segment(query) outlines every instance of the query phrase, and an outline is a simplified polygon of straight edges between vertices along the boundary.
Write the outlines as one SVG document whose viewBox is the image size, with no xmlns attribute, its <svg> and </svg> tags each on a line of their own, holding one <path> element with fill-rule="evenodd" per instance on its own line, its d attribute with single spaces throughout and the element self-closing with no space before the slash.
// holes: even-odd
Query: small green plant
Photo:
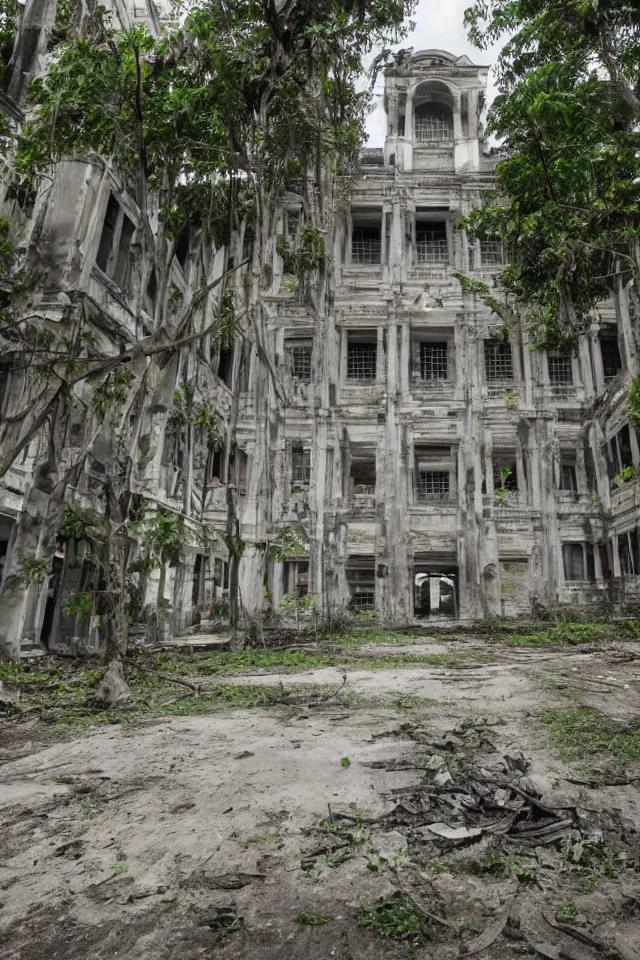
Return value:
<svg viewBox="0 0 640 960">
<path fill-rule="evenodd" d="M 597 506 L 599 506 L 600 502 L 600 500 L 599 495 L 594 493 L 593 495 L 592 493 L 591 501 L 592 505 Z"/>
<path fill-rule="evenodd" d="M 94 597 L 92 593 L 80 593 L 69 595 L 62 600 L 61 607 L 63 613 L 67 616 L 78 616 L 81 623 L 87 623 L 93 612 L 93 601 Z"/>
<path fill-rule="evenodd" d="M 44 558 L 38 559 L 31 557 L 24 557 L 21 562 L 24 579 L 27 585 L 34 583 L 41 583 L 44 579 L 49 567 L 49 560 Z"/>
<path fill-rule="evenodd" d="M 614 486 L 619 487 L 629 482 L 638 475 L 637 468 L 631 465 L 624 468 L 617 474 L 613 478 L 612 482 Z"/>
<path fill-rule="evenodd" d="M 457 867 L 454 862 L 441 860 L 434 860 L 429 863 L 428 868 L 430 872 L 435 874 L 444 873 L 454 873 L 457 871 Z"/>
<path fill-rule="evenodd" d="M 405 893 L 397 892 L 389 896 L 380 898 L 372 904 L 363 906 L 360 911 L 359 924 L 363 927 L 370 928 L 381 938 L 392 939 L 409 943 L 412 947 L 416 948 L 426 943 L 434 935 L 434 924 L 419 911 L 413 901 Z"/>
<path fill-rule="evenodd" d="M 113 867 L 114 872 L 116 875 L 120 875 L 128 871 L 128 865 L 123 862 L 116 862 Z"/>
<path fill-rule="evenodd" d="M 501 851 L 489 851 L 479 863 L 475 864 L 475 870 L 479 873 L 486 873 L 501 877 L 514 876 L 522 885 L 534 885 L 537 881 L 537 875 L 535 869 L 527 864 L 520 858 L 516 856 L 506 855 Z"/>
<path fill-rule="evenodd" d="M 340 762 L 342 767 L 345 768 L 350 767 L 351 763 L 350 759 L 347 757 L 343 757 Z"/>
<path fill-rule="evenodd" d="M 333 921 L 333 916 L 312 915 L 306 912 L 299 912 L 296 919 L 300 924 L 311 926 L 318 926 L 327 924 Z"/>
<path fill-rule="evenodd" d="M 507 408 L 511 410 L 517 409 L 518 405 L 518 395 L 511 392 L 507 392 L 504 397 Z"/>
<path fill-rule="evenodd" d="M 556 920 L 561 923 L 577 924 L 581 919 L 582 916 L 578 910 L 575 902 L 571 901 L 561 905 L 556 909 L 555 916 Z"/>
</svg>

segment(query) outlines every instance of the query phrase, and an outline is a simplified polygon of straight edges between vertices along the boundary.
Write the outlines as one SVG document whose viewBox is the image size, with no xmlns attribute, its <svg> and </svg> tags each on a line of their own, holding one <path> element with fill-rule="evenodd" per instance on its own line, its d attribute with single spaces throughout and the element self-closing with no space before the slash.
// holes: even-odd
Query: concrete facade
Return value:
<svg viewBox="0 0 640 960">
<path fill-rule="evenodd" d="M 456 225 L 492 188 L 496 159 L 483 144 L 480 119 L 488 70 L 441 50 L 419 52 L 387 71 L 384 86 L 388 128 L 384 150 L 364 150 L 360 178 L 344 186 L 337 215 L 334 304 L 325 324 L 316 329 L 297 296 L 287 291 L 275 256 L 271 302 L 273 348 L 287 389 L 288 404 L 269 441 L 272 488 L 270 537 L 291 526 L 306 531 L 310 555 L 271 565 L 266 582 L 273 610 L 283 595 L 312 596 L 329 617 L 346 610 L 397 625 L 436 615 L 467 618 L 528 616 L 566 605 L 633 603 L 638 584 L 638 480 L 618 485 L 622 468 L 639 462 L 638 439 L 626 416 L 626 395 L 637 371 L 637 311 L 628 289 L 600 309 L 588 334 L 573 353 L 548 355 L 531 347 L 525 322 L 509 330 L 479 298 L 462 292 L 456 271 L 495 285 L 504 261 L 499 245 L 469 239 Z M 239 422 L 239 442 L 246 451 L 250 478 L 256 443 L 250 375 Z M 282 233 L 295 245 L 301 214 L 294 197 L 282 223 Z M 251 535 L 251 517 L 246 513 L 244 531 Z"/>
</svg>

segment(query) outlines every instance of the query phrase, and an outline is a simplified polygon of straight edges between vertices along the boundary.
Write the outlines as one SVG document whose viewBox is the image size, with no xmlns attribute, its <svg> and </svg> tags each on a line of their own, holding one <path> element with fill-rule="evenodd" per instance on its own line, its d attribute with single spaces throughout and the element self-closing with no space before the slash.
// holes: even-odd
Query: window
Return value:
<svg viewBox="0 0 640 960">
<path fill-rule="evenodd" d="M 112 194 L 109 199 L 95 265 L 101 270 L 121 288 L 126 288 L 129 280 L 131 259 L 129 253 L 135 228 L 133 222 L 127 217 L 116 198 Z"/>
<path fill-rule="evenodd" d="M 300 226 L 300 211 L 286 210 L 284 216 L 284 226 L 285 248 L 288 252 L 292 252 L 296 250 L 298 246 L 298 241 Z"/>
<path fill-rule="evenodd" d="M 377 374 L 377 342 L 356 342 L 349 342 L 347 346 L 347 379 L 357 381 L 375 381 Z"/>
<path fill-rule="evenodd" d="M 511 345 L 509 342 L 495 339 L 484 340 L 485 370 L 487 381 L 513 381 L 513 367 Z"/>
<path fill-rule="evenodd" d="M 612 336 L 600 337 L 600 344 L 605 382 L 615 378 L 622 368 L 621 356 L 617 337 Z"/>
<path fill-rule="evenodd" d="M 356 454 L 351 462 L 350 471 L 351 490 L 353 495 L 362 495 L 371 496 L 375 495 L 376 489 L 376 462 L 374 454 L 366 454 L 361 457 Z"/>
<path fill-rule="evenodd" d="M 230 387 L 232 386 L 233 363 L 233 347 L 230 349 L 221 348 L 219 353 L 217 369 L 217 375 L 226 385 Z"/>
<path fill-rule="evenodd" d="M 416 223 L 416 249 L 415 258 L 417 264 L 447 264 L 449 259 L 446 221 L 432 222 L 425 221 Z"/>
<path fill-rule="evenodd" d="M 564 543 L 562 547 L 565 580 L 571 582 L 591 581 L 595 579 L 594 553 L 592 545 L 587 543 Z"/>
<path fill-rule="evenodd" d="M 494 490 L 503 489 L 512 492 L 517 492 L 518 488 L 517 467 L 514 459 L 508 455 L 502 456 L 498 455 L 493 461 L 493 470 Z"/>
<path fill-rule="evenodd" d="M 244 234 L 242 252 L 242 262 L 251 259 L 253 254 L 253 248 L 255 240 L 255 230 L 250 226 L 246 226 Z"/>
<path fill-rule="evenodd" d="M 415 446 L 415 493 L 417 502 L 447 501 L 451 498 L 452 474 L 452 448 L 448 447 L 424 446 Z"/>
<path fill-rule="evenodd" d="M 292 377 L 297 380 L 304 383 L 309 383 L 311 379 L 312 346 L 307 344 L 301 344 L 292 342 L 285 345 L 285 349 L 287 362 L 287 367 Z"/>
<path fill-rule="evenodd" d="M 453 139 L 453 118 L 451 110 L 436 104 L 426 103 L 417 106 L 415 110 L 415 139 L 422 142 L 435 143 L 451 143 Z"/>
<path fill-rule="evenodd" d="M 308 593 L 309 575 L 309 561 L 290 560 L 285 562 L 284 577 L 285 591 L 288 596 L 300 599 L 306 597 Z"/>
<path fill-rule="evenodd" d="M 417 492 L 419 501 L 426 501 L 449 500 L 450 480 L 449 472 L 439 471 L 426 471 L 418 473 L 418 485 Z"/>
<path fill-rule="evenodd" d="M 310 481 L 311 465 L 311 451 L 298 444 L 292 446 L 292 485 L 308 485 Z"/>
<path fill-rule="evenodd" d="M 552 386 L 558 385 L 560 386 L 573 385 L 572 356 L 568 353 L 554 353 L 548 355 L 548 361 L 549 379 Z"/>
<path fill-rule="evenodd" d="M 622 576 L 634 576 L 634 562 L 630 537 L 628 533 L 619 534 L 618 541 L 618 550 Z"/>
<path fill-rule="evenodd" d="M 498 267 L 504 265 L 504 249 L 502 243 L 497 240 L 482 240 L 480 243 L 480 255 L 482 267 Z"/>
<path fill-rule="evenodd" d="M 377 265 L 381 263 L 381 239 L 382 213 L 381 209 L 375 210 L 353 209 L 352 216 L 351 262 L 355 264 L 370 265 Z"/>
<path fill-rule="evenodd" d="M 559 490 L 575 494 L 577 491 L 577 482 L 575 465 L 566 463 L 561 463 L 560 469 Z"/>
<path fill-rule="evenodd" d="M 346 573 L 347 582 L 350 593 L 350 607 L 356 611 L 375 610 L 375 582 L 374 559 L 367 557 L 353 557 L 347 562 Z"/>
<path fill-rule="evenodd" d="M 354 228 L 352 235 L 352 262 L 363 264 L 380 264 L 381 260 L 381 233 L 380 228 Z"/>
<path fill-rule="evenodd" d="M 420 375 L 422 380 L 431 381 L 448 379 L 448 346 L 447 342 L 439 342 L 435 343 L 420 343 Z"/>
</svg>

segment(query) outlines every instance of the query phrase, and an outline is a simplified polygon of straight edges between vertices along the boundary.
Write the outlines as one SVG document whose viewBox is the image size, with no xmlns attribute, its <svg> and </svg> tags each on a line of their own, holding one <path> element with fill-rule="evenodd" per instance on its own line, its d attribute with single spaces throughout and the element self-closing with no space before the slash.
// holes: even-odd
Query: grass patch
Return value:
<svg viewBox="0 0 640 960">
<path fill-rule="evenodd" d="M 325 640 L 340 646 L 351 647 L 357 647 L 369 644 L 402 644 L 433 639 L 425 635 L 410 633 L 406 634 L 386 631 L 369 629 L 351 633 L 328 635 Z"/>
<path fill-rule="evenodd" d="M 512 876 L 525 886 L 531 886 L 537 882 L 537 875 L 535 869 L 519 857 L 505 854 L 501 851 L 490 851 L 479 861 L 473 862 L 473 873 L 486 874 L 503 878 Z"/>
<path fill-rule="evenodd" d="M 480 628 L 478 632 L 502 637 L 509 646 L 542 646 L 558 644 L 577 645 L 592 643 L 607 640 L 631 640 L 640 638 L 640 620 L 609 620 L 577 621 L 564 621 L 552 624 L 536 622 L 526 622 L 518 623 L 516 631 L 511 624 L 500 624 L 496 621 L 488 621 L 489 629 Z"/>
<path fill-rule="evenodd" d="M 300 912 L 297 916 L 297 921 L 303 925 L 314 926 L 318 926 L 327 924 L 333 921 L 333 916 L 312 915 L 306 912 Z"/>
<path fill-rule="evenodd" d="M 558 709 L 549 708 L 542 711 L 541 716 L 543 721 L 550 726 L 552 744 L 558 748 L 564 760 L 576 760 L 588 756 L 608 754 L 621 763 L 629 763 L 640 760 L 640 730 L 627 731 L 623 729 L 610 718 L 594 708 L 583 707 Z"/>
<path fill-rule="evenodd" d="M 389 896 L 381 898 L 372 904 L 363 906 L 360 912 L 359 922 L 360 926 L 372 929 L 380 938 L 402 941 L 410 944 L 413 949 L 424 944 L 434 936 L 434 924 L 419 911 L 413 901 L 405 894 L 397 892 Z"/>
</svg>

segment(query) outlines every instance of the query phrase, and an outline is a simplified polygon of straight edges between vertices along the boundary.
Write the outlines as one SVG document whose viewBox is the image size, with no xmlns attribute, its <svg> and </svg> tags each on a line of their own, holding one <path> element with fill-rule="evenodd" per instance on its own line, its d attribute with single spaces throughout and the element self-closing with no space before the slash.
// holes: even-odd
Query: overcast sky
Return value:
<svg viewBox="0 0 640 960">
<path fill-rule="evenodd" d="M 398 48 L 413 47 L 414 51 L 426 49 L 442 49 L 457 55 L 467 54 L 473 63 L 485 65 L 493 63 L 497 51 L 480 51 L 468 42 L 463 23 L 464 10 L 471 5 L 472 0 L 420 0 L 415 18 L 416 28 Z M 374 93 L 376 106 L 367 123 L 368 147 L 383 147 L 386 130 L 386 119 L 382 105 L 383 77 L 379 76 Z M 490 76 L 488 95 L 489 103 L 493 98 L 492 79 Z"/>
</svg>

